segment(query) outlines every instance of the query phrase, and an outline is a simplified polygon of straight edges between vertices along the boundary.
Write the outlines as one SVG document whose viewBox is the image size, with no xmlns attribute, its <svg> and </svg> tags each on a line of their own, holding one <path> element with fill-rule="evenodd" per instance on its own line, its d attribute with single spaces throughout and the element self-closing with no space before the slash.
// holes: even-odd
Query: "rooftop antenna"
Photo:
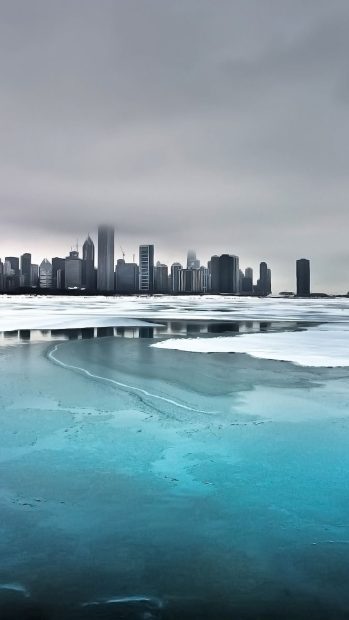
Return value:
<svg viewBox="0 0 349 620">
<path fill-rule="evenodd" d="M 122 253 L 123 260 L 125 260 L 125 252 L 120 244 L 120 248 Z"/>
</svg>

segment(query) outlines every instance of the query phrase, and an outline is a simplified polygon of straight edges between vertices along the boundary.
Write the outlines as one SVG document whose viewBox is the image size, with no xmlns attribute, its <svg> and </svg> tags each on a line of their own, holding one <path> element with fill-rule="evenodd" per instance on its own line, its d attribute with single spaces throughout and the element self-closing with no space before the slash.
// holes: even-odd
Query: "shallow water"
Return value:
<svg viewBox="0 0 349 620">
<path fill-rule="evenodd" d="M 349 381 L 349 369 L 304 368 L 287 363 L 256 359 L 240 354 L 200 354 L 149 347 L 162 333 L 143 333 L 144 338 L 111 337 L 47 341 L 16 339 L 16 345 L 0 347 L 1 397 L 0 473 L 1 477 L 0 618 L 170 618 L 347 618 L 349 613 L 347 578 L 349 567 Z"/>
</svg>

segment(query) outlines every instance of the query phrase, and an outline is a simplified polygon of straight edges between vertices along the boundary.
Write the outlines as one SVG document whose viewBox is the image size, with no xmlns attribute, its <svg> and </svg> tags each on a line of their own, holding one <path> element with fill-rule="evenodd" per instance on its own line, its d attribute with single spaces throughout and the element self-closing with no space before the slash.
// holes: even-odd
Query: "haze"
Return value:
<svg viewBox="0 0 349 620">
<path fill-rule="evenodd" d="M 93 233 L 98 222 L 111 221 L 117 228 L 116 250 L 121 244 L 130 260 L 139 243 L 156 243 L 156 261 L 183 261 L 188 247 L 193 247 L 204 262 L 213 253 L 229 252 L 239 255 L 242 268 L 266 260 L 273 271 L 273 292 L 294 287 L 295 259 L 304 256 L 312 260 L 312 289 L 340 292 L 349 290 L 348 258 L 349 54 L 349 5 L 347 1 L 189 0 L 20 0 L 0 0 L 1 136 L 0 169 L 0 256 L 32 251 L 34 260 L 66 254 L 78 238 L 83 241 L 88 231 Z"/>
</svg>

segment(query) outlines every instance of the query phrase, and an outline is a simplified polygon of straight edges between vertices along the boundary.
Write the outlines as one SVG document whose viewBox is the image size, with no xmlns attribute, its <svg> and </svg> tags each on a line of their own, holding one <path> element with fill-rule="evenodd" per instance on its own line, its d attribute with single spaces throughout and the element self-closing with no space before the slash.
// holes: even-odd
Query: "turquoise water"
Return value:
<svg viewBox="0 0 349 620">
<path fill-rule="evenodd" d="M 0 473 L 1 477 L 0 604 L 4 617 L 33 618 L 171 618 L 347 618 L 349 613 L 348 575 L 349 571 L 349 369 L 302 368 L 291 364 L 254 359 L 242 354 L 200 354 L 150 348 L 152 338 L 105 338 L 19 344 L 0 348 L 1 391 Z"/>
</svg>

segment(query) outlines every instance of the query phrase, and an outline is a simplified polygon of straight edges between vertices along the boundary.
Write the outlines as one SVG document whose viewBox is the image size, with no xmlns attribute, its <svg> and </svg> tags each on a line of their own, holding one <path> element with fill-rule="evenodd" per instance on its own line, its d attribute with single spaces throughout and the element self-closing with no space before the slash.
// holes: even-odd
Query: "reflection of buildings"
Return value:
<svg viewBox="0 0 349 620">
<path fill-rule="evenodd" d="M 302 258 L 296 261 L 296 267 L 297 289 L 297 296 L 305 297 L 310 295 L 310 260 Z"/>
<path fill-rule="evenodd" d="M 97 283 L 97 289 L 102 292 L 114 291 L 114 227 L 100 226 L 98 229 L 98 260 Z"/>
<path fill-rule="evenodd" d="M 139 288 L 140 292 L 145 293 L 152 293 L 154 288 L 154 245 L 139 245 Z"/>
</svg>

